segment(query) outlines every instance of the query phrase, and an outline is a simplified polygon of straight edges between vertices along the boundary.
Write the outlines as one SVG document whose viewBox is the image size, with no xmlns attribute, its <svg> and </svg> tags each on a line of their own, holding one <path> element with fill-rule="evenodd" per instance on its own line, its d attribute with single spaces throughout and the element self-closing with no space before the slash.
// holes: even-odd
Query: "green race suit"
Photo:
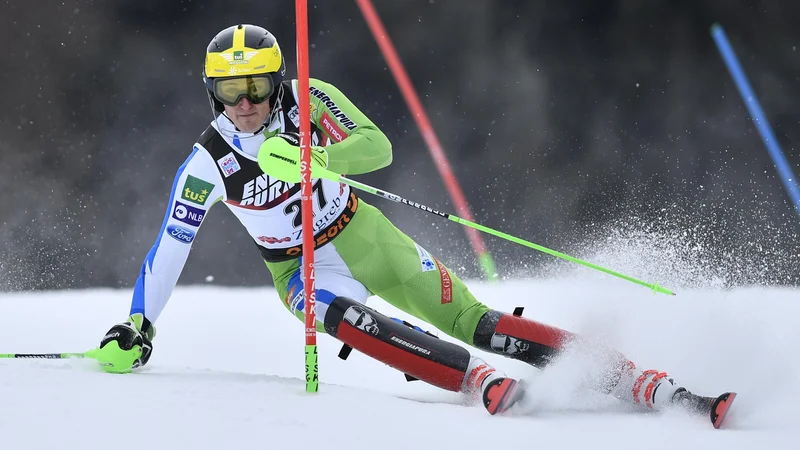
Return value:
<svg viewBox="0 0 800 450">
<path fill-rule="evenodd" d="M 257 156 L 260 144 L 279 133 L 298 131 L 297 80 L 283 82 L 276 102 L 264 128 L 255 133 L 240 133 L 223 114 L 217 117 L 195 143 L 193 151 L 176 175 L 164 220 L 156 241 L 145 260 L 134 291 L 130 314 L 141 313 L 153 323 L 157 320 L 174 288 L 202 222 L 212 205 L 222 203 L 236 216 L 249 233 L 267 265 L 283 304 L 302 319 L 304 303 L 301 274 L 302 224 L 300 218 L 300 185 L 269 178 L 257 165 Z M 323 323 L 327 306 L 336 296 L 344 296 L 363 303 L 372 294 L 470 345 L 479 320 L 489 309 L 475 299 L 462 282 L 427 251 L 391 224 L 379 210 L 363 201 L 348 186 L 322 179 L 314 179 L 313 184 L 317 318 Z M 329 154 L 329 170 L 348 175 L 367 173 L 391 164 L 391 145 L 385 135 L 333 85 L 311 78 L 309 91 L 313 145 L 324 146 Z"/>
</svg>

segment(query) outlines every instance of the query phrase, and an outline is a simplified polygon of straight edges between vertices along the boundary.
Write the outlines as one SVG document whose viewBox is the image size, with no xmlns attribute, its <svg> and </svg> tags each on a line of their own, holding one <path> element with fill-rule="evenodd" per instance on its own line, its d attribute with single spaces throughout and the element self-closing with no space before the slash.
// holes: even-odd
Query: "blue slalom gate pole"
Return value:
<svg viewBox="0 0 800 450">
<path fill-rule="evenodd" d="M 800 189 L 789 164 L 783 153 L 768 121 L 752 89 L 721 25 L 716 23 L 711 26 L 711 34 L 725 63 L 735 82 L 743 100 L 777 169 L 779 175 L 789 196 L 793 202 L 798 213 L 800 214 Z"/>
</svg>

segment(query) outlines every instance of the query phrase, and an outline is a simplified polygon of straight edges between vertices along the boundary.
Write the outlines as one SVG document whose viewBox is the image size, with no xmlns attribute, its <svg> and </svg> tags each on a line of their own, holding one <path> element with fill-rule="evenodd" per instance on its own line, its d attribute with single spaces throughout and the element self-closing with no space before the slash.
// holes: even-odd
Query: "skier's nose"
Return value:
<svg viewBox="0 0 800 450">
<path fill-rule="evenodd" d="M 239 107 L 240 108 L 244 110 L 248 110 L 253 108 L 253 104 L 245 97 L 242 97 L 238 105 Z"/>
</svg>

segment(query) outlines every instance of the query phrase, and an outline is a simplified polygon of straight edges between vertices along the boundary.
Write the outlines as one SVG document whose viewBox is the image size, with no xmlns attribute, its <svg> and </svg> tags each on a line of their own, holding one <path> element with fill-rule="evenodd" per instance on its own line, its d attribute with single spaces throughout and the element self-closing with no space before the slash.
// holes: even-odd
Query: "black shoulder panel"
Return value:
<svg viewBox="0 0 800 450">
<path fill-rule="evenodd" d="M 211 156 L 217 159 L 230 152 L 230 148 L 223 138 L 213 126 L 209 125 L 205 131 L 200 136 L 197 142 L 204 147 Z"/>
</svg>

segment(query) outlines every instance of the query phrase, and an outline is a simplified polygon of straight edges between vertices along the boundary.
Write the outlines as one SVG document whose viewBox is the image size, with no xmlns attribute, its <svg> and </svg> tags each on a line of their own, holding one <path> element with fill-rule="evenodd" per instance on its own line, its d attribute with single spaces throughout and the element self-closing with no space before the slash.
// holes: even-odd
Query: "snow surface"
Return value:
<svg viewBox="0 0 800 450">
<path fill-rule="evenodd" d="M 571 278 L 489 284 L 469 283 L 475 294 L 492 307 L 509 311 L 516 306 L 526 306 L 525 316 L 588 335 L 616 347 L 641 366 L 665 370 L 694 392 L 712 396 L 731 389 L 739 392 L 729 430 L 714 430 L 708 422 L 672 410 L 660 414 L 633 412 L 618 401 L 581 388 L 581 378 L 592 369 L 585 357 L 570 354 L 543 372 L 518 362 L 474 350 L 500 369 L 530 381 L 528 414 L 509 417 L 489 416 L 480 405 L 466 404 L 463 397 L 417 382 L 407 383 L 400 373 L 355 351 L 346 362 L 336 358 L 340 345 L 326 334 L 319 337 L 321 386 L 317 394 L 304 393 L 303 325 L 286 311 L 271 288 L 178 287 L 159 321 L 153 357 L 141 373 L 122 375 L 104 374 L 88 360 L 0 360 L 0 449 L 220 449 L 245 448 L 284 449 L 315 448 L 344 449 L 666 449 L 797 449 L 800 427 L 794 404 L 800 396 L 800 357 L 799 289 L 763 288 L 688 290 L 670 298 L 611 278 L 582 284 Z M 95 346 L 108 328 L 128 315 L 129 290 L 98 290 L 0 294 L 0 352 L 79 352 Z M 423 325 L 375 297 L 368 304 L 384 312 Z"/>
</svg>

